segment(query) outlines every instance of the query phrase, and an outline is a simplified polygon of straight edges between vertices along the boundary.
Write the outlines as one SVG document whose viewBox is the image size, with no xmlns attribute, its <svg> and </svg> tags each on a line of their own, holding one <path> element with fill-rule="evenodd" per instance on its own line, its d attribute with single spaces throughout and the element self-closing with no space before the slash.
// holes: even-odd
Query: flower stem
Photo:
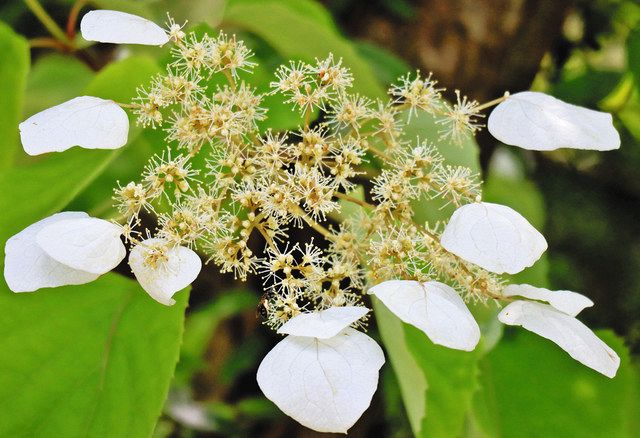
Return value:
<svg viewBox="0 0 640 438">
<path fill-rule="evenodd" d="M 75 29 L 77 22 L 78 16 L 81 10 L 86 4 L 86 0 L 76 0 L 76 1 L 70 11 L 66 27 L 66 34 L 69 39 L 72 40 L 74 39 L 76 34 Z"/>
<path fill-rule="evenodd" d="M 478 112 L 485 109 L 503 102 L 504 101 L 510 96 L 510 94 L 507 90 L 502 97 L 495 99 L 480 105 L 475 108 L 475 111 Z"/>
<path fill-rule="evenodd" d="M 46 11 L 39 2 L 38 0 L 24 0 L 25 4 L 44 26 L 52 36 L 62 43 L 68 48 L 73 49 L 74 46 L 65 33 Z"/>
<path fill-rule="evenodd" d="M 340 199 L 344 200 L 348 202 L 354 203 L 362 207 L 369 209 L 374 209 L 375 207 L 374 205 L 367 202 L 363 200 L 358 199 L 349 195 L 338 192 L 334 192 L 334 196 Z"/>
<path fill-rule="evenodd" d="M 368 150 L 378 157 L 383 159 L 389 162 L 393 161 L 392 160 L 391 156 L 390 156 L 381 150 L 378 149 L 372 146 L 368 146 Z"/>
</svg>

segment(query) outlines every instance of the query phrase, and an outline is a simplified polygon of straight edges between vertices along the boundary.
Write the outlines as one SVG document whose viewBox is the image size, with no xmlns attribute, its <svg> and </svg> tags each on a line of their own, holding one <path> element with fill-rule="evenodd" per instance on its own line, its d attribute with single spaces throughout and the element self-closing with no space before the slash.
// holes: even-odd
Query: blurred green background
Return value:
<svg viewBox="0 0 640 438">
<path fill-rule="evenodd" d="M 495 321 L 494 307 L 474 309 L 485 334 L 481 349 L 472 354 L 446 350 L 430 343 L 421 333 L 378 310 L 378 326 L 371 327 L 371 335 L 384 341 L 388 359 L 372 406 L 350 432 L 350 436 L 507 437 L 639 437 L 640 254 L 640 3 L 629 0 L 324 0 L 93 0 L 44 0 L 39 3 L 64 30 L 73 9 L 82 14 L 92 8 L 114 9 L 138 14 L 163 24 L 167 12 L 198 32 L 234 32 L 255 51 L 259 67 L 249 80 L 265 92 L 276 66 L 291 58 L 309 60 L 333 52 L 354 70 L 358 92 L 380 98 L 388 84 L 410 69 L 430 71 L 450 90 L 458 88 L 479 102 L 529 88 L 549 93 L 569 102 L 611 112 L 623 140 L 620 150 L 604 153 L 564 150 L 541 154 L 500 145 L 484 132 L 478 136 L 478 146 L 442 152 L 452 160 L 477 167 L 486 183 L 484 199 L 511 205 L 546 235 L 550 247 L 544 259 L 514 279 L 539 286 L 580 291 L 597 303 L 580 318 L 612 344 L 624 360 L 617 377 L 611 381 L 579 365 L 552 344 L 520 330 L 503 330 Z M 258 363 L 278 339 L 255 316 L 261 289 L 259 279 L 242 285 L 208 265 L 192 288 L 186 312 L 184 338 L 180 341 L 187 291 L 173 309 L 160 308 L 122 275 L 110 274 L 91 285 L 17 297 L 0 286 L 0 436 L 116 436 L 196 437 L 219 436 L 309 437 L 318 435 L 293 422 L 262 396 L 254 379 Z M 52 43 L 47 29 L 34 13 L 34 2 L 10 0 L 0 4 L 0 188 L 0 229 L 1 241 L 43 216 L 62 209 L 78 209 L 104 218 L 112 214 L 110 198 L 116 180 L 136 179 L 149 156 L 163 149 L 163 133 L 132 128 L 129 145 L 121 151 L 71 151 L 43 157 L 26 157 L 19 145 L 16 124 L 36 112 L 83 93 L 125 101 L 168 61 L 167 49 L 86 44 L 80 37 L 68 45 Z M 299 121 L 277 98 L 269 97 L 269 128 L 294 128 Z M 433 129 L 421 124 L 410 128 L 422 136 L 434 135 Z"/>
</svg>

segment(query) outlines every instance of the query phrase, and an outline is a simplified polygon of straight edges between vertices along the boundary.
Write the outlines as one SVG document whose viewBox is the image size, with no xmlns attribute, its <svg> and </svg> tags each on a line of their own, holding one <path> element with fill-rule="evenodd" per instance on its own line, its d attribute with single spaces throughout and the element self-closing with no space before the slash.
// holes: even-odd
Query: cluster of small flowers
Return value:
<svg viewBox="0 0 640 438">
<path fill-rule="evenodd" d="M 404 124 L 412 117 L 431 115 L 441 127 L 439 141 L 459 142 L 479 129 L 480 110 L 499 103 L 488 119 L 489 132 L 505 143 L 533 150 L 550 150 L 562 147 L 602 150 L 618 149 L 620 140 L 609 115 L 567 104 L 542 93 L 521 92 L 481 105 L 457 93 L 457 103 L 446 104 L 432 76 L 407 75 L 389 90 L 389 101 L 375 101 L 349 92 L 354 79 L 348 69 L 330 55 L 313 63 L 292 62 L 279 68 L 271 88 L 300 113 L 300 129 L 286 132 L 260 131 L 258 123 L 266 117 L 261 95 L 240 77 L 252 70 L 251 52 L 242 42 L 221 32 L 217 37 L 188 35 L 172 21 L 167 32 L 142 18 L 113 11 L 92 11 L 82 19 L 81 27 L 84 37 L 95 41 L 162 45 L 172 40 L 173 61 L 131 105 L 140 125 L 165 130 L 167 150 L 149 161 L 139 181 L 131 181 L 114 189 L 120 225 L 68 211 L 39 221 L 11 238 L 6 245 L 5 279 L 14 292 L 92 281 L 117 266 L 127 255 L 120 235 L 130 244 L 129 266 L 145 291 L 162 304 L 173 304 L 172 296 L 196 279 L 202 264 L 195 250 L 241 280 L 255 273 L 264 280 L 263 309 L 267 325 L 287 336 L 265 357 L 258 371 L 258 382 L 265 395 L 296 420 L 318 431 L 345 432 L 368 407 L 385 357 L 377 343 L 357 328 L 365 328 L 368 310 L 363 303 L 364 292 L 374 295 L 398 318 L 421 329 L 435 344 L 466 351 L 475 349 L 481 332 L 464 300 L 501 300 L 509 303 L 497 317 L 504 324 L 519 325 L 555 342 L 575 359 L 612 378 L 620 365 L 618 356 L 574 316 L 593 302 L 576 292 L 548 290 L 527 285 L 505 285 L 501 273 L 515 274 L 534 264 L 548 247 L 544 238 L 524 217 L 506 206 L 482 202 L 479 182 L 468 168 L 448 166 L 433 142 L 405 137 Z M 22 144 L 31 155 L 74 147 L 115 149 L 127 142 L 128 118 L 118 103 L 85 95 L 39 113 L 20 124 Z M 412 206 L 425 199 L 457 207 L 447 224 L 416 224 Z M 292 242 L 291 229 L 303 228 L 325 240 L 322 246 L 310 236 L 305 242 Z M 143 228 L 142 212 L 153 213 L 158 219 L 157 230 Z M 266 249 L 256 254 L 250 247 L 250 236 L 261 235 Z M 357 214 L 344 215 L 342 210 L 349 203 L 359 208 Z M 361 184 L 370 189 L 363 197 L 355 194 Z M 316 113 L 323 122 L 311 123 Z M 329 217 L 338 225 L 325 226 Z"/>
<path fill-rule="evenodd" d="M 480 198 L 478 178 L 467 168 L 447 166 L 435 146 L 426 141 L 409 141 L 403 137 L 403 111 L 439 114 L 457 132 L 456 137 L 475 132 L 475 113 L 469 109 L 466 123 L 456 125 L 462 107 L 445 103 L 431 78 L 404 78 L 389 90 L 390 100 L 377 102 L 349 92 L 353 79 L 350 71 L 331 55 L 312 64 L 294 61 L 277 69 L 271 91 L 300 112 L 302 128 L 289 132 L 260 134 L 257 122 L 264 119 L 267 109 L 260 106 L 262 98 L 236 72 L 252 72 L 251 53 L 242 42 L 222 33 L 216 38 L 191 34 L 174 39 L 173 57 L 166 74 L 155 77 L 148 89 L 140 89 L 135 108 L 140 126 L 162 127 L 167 133 L 166 142 L 186 152 L 172 159 L 171 152 L 151 160 L 140 183 L 131 182 L 115 191 L 117 204 L 130 225 L 137 225 L 140 211 L 155 211 L 157 200 L 168 199 L 172 213 L 158 213 L 159 227 L 154 235 L 172 245 L 196 246 L 225 271 L 243 280 L 252 272 L 262 275 L 266 289 L 266 322 L 275 329 L 302 311 L 357 304 L 367 278 L 376 282 L 399 277 L 419 280 L 436 279 L 454 283 L 461 293 L 484 298 L 499 294 L 500 280 L 441 249 L 437 231 L 429 232 L 414 224 L 411 204 L 421 200 L 439 198 L 458 206 Z M 373 154 L 382 166 L 380 174 L 372 179 L 371 197 L 376 205 L 350 198 L 349 193 L 356 187 L 355 178 L 363 174 L 363 163 Z M 365 221 L 346 218 L 344 226 L 330 230 L 322 225 L 328 215 L 340 213 L 340 200 L 356 202 L 365 207 Z M 307 226 L 317 231 L 327 240 L 328 249 L 324 252 L 311 241 L 280 248 L 278 244 L 289 240 L 288 229 Z M 248 245 L 253 233 L 262 235 L 267 245 L 264 257 L 257 257 Z M 207 168 L 191 170 L 190 159 L 201 153 L 206 154 Z M 311 115 L 320 111 L 326 115 L 326 122 L 311 125 Z M 348 251 L 342 249 L 346 233 L 357 236 Z M 226 85 L 209 85 L 218 73 L 226 77 Z M 489 281 L 479 282 L 477 277 L 487 277 Z M 369 257 L 368 267 L 361 261 Z"/>
</svg>

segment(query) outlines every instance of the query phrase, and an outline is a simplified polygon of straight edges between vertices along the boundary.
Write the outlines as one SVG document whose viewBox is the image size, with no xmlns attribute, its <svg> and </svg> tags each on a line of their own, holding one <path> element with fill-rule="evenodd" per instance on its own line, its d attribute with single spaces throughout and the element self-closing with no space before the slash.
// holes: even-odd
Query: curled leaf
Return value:
<svg viewBox="0 0 640 438">
<path fill-rule="evenodd" d="M 377 387 L 379 370 L 385 361 L 383 352 L 374 340 L 362 333 L 347 327 L 337 335 L 328 339 L 321 339 L 289 335 L 272 349 L 262 361 L 257 372 L 257 381 L 265 396 L 275 403 L 283 412 L 305 426 L 320 432 L 330 432 L 345 433 L 355 423 L 370 404 Z"/>
<path fill-rule="evenodd" d="M 612 115 L 569 104 L 546 94 L 526 91 L 514 94 L 498 105 L 491 113 L 488 120 L 488 130 L 497 139 L 507 144 L 517 146 L 525 149 L 547 151 L 563 148 L 583 149 L 605 151 L 620 148 L 620 137 L 612 122 Z"/>
<path fill-rule="evenodd" d="M 30 155 L 37 155 L 49 152 L 60 152 L 68 149 L 76 145 L 88 149 L 118 149 L 127 143 L 129 124 L 126 112 L 118 105 L 112 101 L 89 96 L 81 96 L 73 99 L 38 113 L 19 124 L 21 140 L 24 150 Z"/>
<path fill-rule="evenodd" d="M 122 231 L 121 227 L 111 222 L 97 218 L 85 217 L 61 220 L 46 226 L 39 231 L 36 237 L 37 244 L 52 258 L 60 263 L 75 269 L 100 275 L 112 270 L 126 257 L 126 250 L 120 238 Z"/>
<path fill-rule="evenodd" d="M 36 242 L 36 236 L 44 228 L 63 220 L 87 218 L 87 214 L 83 212 L 64 212 L 50 216 L 31 225 L 9 239 L 5 246 L 5 255 L 4 276 L 8 286 L 14 292 L 31 292 L 41 288 L 83 284 L 97 279 L 99 275 L 74 269 L 59 262 L 49 256 Z"/>
<path fill-rule="evenodd" d="M 547 248 L 546 240 L 525 218 L 511 208 L 497 204 L 483 202 L 464 205 L 455 211 L 441 236 L 441 244 L 445 249 L 467 261 L 475 264 L 489 271 L 500 274 L 504 273 L 515 274 L 532 265 L 536 262 Z"/>
<path fill-rule="evenodd" d="M 448 285 L 435 281 L 420 283 L 416 281 L 400 280 L 392 280 L 378 284 L 370 289 L 368 293 L 374 295 L 393 313 L 403 321 L 420 329 L 436 344 L 455 349 L 470 351 L 474 349 L 480 340 L 480 329 L 472 315 L 459 295 Z"/>
<path fill-rule="evenodd" d="M 370 310 L 365 307 L 357 306 L 346 306 L 342 307 L 334 307 L 318 312 L 300 314 L 289 320 L 279 328 L 277 332 L 281 334 L 288 334 L 297 336 L 312 337 L 323 339 L 331 338 L 347 327 L 367 314 Z"/>
<path fill-rule="evenodd" d="M 162 28 L 153 22 L 139 16 L 122 12 L 110 10 L 95 10 L 83 15 L 80 26 L 82 35 L 85 40 L 107 43 L 153 45 L 161 46 L 169 41 L 169 36 Z"/>
<path fill-rule="evenodd" d="M 569 315 L 555 309 L 549 305 L 525 301 L 515 301 L 505 307 L 498 316 L 499 320 L 504 324 L 521 326 L 526 329 L 554 342 L 576 360 L 606 376 L 611 378 L 615 376 L 620 363 L 620 359 L 617 354 L 593 333 L 590 329 L 577 319 Z"/>
<path fill-rule="evenodd" d="M 185 288 L 195 280 L 201 269 L 202 263 L 198 255 L 191 249 L 180 246 L 169 247 L 164 239 L 152 238 L 143 241 L 132 249 L 129 258 L 129 264 L 136 278 L 144 290 L 155 300 L 166 305 L 172 305 L 176 302 L 171 298 L 175 293 Z"/>
<path fill-rule="evenodd" d="M 575 317 L 585 308 L 595 305 L 590 299 L 583 295 L 575 292 L 562 290 L 560 291 L 552 291 L 544 288 L 540 288 L 525 284 L 514 285 L 506 286 L 503 292 L 504 296 L 519 296 L 534 300 L 545 301 L 558 310 Z"/>
</svg>

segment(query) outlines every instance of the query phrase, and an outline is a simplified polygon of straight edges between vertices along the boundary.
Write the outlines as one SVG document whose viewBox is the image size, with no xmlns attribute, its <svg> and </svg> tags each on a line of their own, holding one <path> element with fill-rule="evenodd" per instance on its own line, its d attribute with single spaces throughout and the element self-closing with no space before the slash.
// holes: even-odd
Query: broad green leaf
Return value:
<svg viewBox="0 0 640 438">
<path fill-rule="evenodd" d="M 467 412 L 470 408 L 473 395 L 477 387 L 477 364 L 481 351 L 480 347 L 473 352 L 458 351 L 435 345 L 419 330 L 412 326 L 404 324 L 378 301 L 373 299 L 376 318 L 385 347 L 397 378 L 414 435 L 422 437 L 442 437 L 459 436 L 463 428 Z"/>
<path fill-rule="evenodd" d="M 637 395 L 637 380 L 626 350 L 620 339 L 609 332 L 598 333 L 621 357 L 621 366 L 615 379 L 609 379 L 575 361 L 552 342 L 520 329 L 514 329 L 481 362 L 481 388 L 474 402 L 476 418 L 479 427 L 486 437 L 496 438 L 517 436 L 521 438 L 550 436 L 568 438 L 617 438 L 637 436 L 637 430 L 631 429 L 637 416 Z"/>
<path fill-rule="evenodd" d="M 1 98 L 0 113 L 0 133 L 2 133 L 2 139 L 0 143 L 0 169 L 5 169 L 12 164 L 19 148 L 19 136 L 18 125 L 21 120 L 27 73 L 29 69 L 30 57 L 28 43 L 24 38 L 14 33 L 10 27 L 0 21 L 0 94 Z"/>
<path fill-rule="evenodd" d="M 81 95 L 94 77 L 95 73 L 76 58 L 57 54 L 51 54 L 39 58 L 32 68 L 27 81 L 27 88 L 24 106 L 24 115 L 27 117 L 50 107 L 54 106 Z"/>
<path fill-rule="evenodd" d="M 393 54 L 371 43 L 363 41 L 358 41 L 354 43 L 360 56 L 369 63 L 376 73 L 377 78 L 381 86 L 388 87 L 400 77 L 413 70 L 405 61 L 397 57 Z"/>
<path fill-rule="evenodd" d="M 405 325 L 405 338 L 410 351 L 427 378 L 426 405 L 426 411 L 420 429 L 420 436 L 429 437 L 444 437 L 459 436 L 463 429 L 466 415 L 471 406 L 473 395 L 478 385 L 477 381 L 478 373 L 477 364 L 481 351 L 479 347 L 471 352 L 455 350 L 433 344 L 421 331 L 414 327 Z"/>
<path fill-rule="evenodd" d="M 366 62 L 361 59 L 353 45 L 335 30 L 335 26 L 329 26 L 326 19 L 318 19 L 318 13 L 309 14 L 304 12 L 314 7 L 301 5 L 310 0 L 299 0 L 294 8 L 289 1 L 282 2 L 277 0 L 231 0 L 226 8 L 223 21 L 256 34 L 276 49 L 282 57 L 313 61 L 314 57 L 324 58 L 331 52 L 338 58 L 343 58 L 343 63 L 352 69 L 355 80 L 353 90 L 371 97 L 383 97 L 384 91 L 379 85 L 374 72 Z"/>
<path fill-rule="evenodd" d="M 0 209 L 3 213 L 0 217 L 0 242 L 3 246 L 8 238 L 32 223 L 58 211 L 65 207 L 73 199 L 93 180 L 101 173 L 115 156 L 113 151 L 100 151 L 75 148 L 63 153 L 53 155 L 35 163 L 10 169 L 0 174 L 0 187 L 4 188 L 0 195 Z"/>
<path fill-rule="evenodd" d="M 134 281 L 113 274 L 108 274 L 93 283 L 26 294 L 12 294 L 4 284 L 0 284 L 0 305 L 3 310 L 0 320 L 0 330 L 4 335 L 0 341 L 0 403 L 5 414 L 0 417 L 0 436 L 118 436 L 145 437 L 150 435 L 163 403 L 179 352 L 183 315 L 188 293 L 181 293 L 175 306 L 168 308 L 155 303 Z M 0 173 L 0 207 L 4 212 L 0 217 L 0 243 L 31 223 L 62 209 L 103 170 L 114 156 L 114 151 L 76 149 L 29 160 L 29 164 Z M 95 85 L 96 94 L 109 92 Z"/>
<path fill-rule="evenodd" d="M 128 103 L 132 98 L 136 96 L 136 91 L 139 86 L 146 84 L 152 76 L 160 71 L 158 64 L 154 59 L 148 56 L 134 56 L 110 64 L 100 71 L 100 72 L 84 91 L 89 95 L 109 99 L 122 103 Z"/>
<path fill-rule="evenodd" d="M 86 285 L 39 291 L 31 294 L 13 294 L 2 286 L 0 292 L 0 305 L 3 310 L 0 320 L 0 328 L 3 334 L 0 344 L 3 353 L 0 357 L 0 403 L 4 413 L 0 418 L 0 436 L 77 437 L 81 436 L 96 437 L 114 436 L 129 437 L 149 437 L 162 408 L 178 357 L 184 311 L 188 292 L 178 293 L 178 303 L 172 307 L 165 307 L 155 302 L 133 281 L 115 274 L 108 274 Z"/>
<path fill-rule="evenodd" d="M 405 339 L 404 324 L 373 296 L 372 300 L 376 317 L 376 321 L 390 362 L 396 375 L 411 427 L 415 435 L 419 436 L 422 426 L 422 421 L 426 414 L 425 410 L 426 406 L 427 379 L 409 348 Z"/>
</svg>

